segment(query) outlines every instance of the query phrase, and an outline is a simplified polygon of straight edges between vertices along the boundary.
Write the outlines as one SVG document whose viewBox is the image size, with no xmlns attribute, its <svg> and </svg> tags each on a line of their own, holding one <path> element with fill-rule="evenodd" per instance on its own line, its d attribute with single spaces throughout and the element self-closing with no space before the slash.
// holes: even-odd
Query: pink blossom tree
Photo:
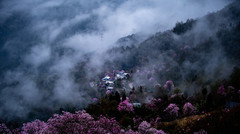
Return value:
<svg viewBox="0 0 240 134">
<path fill-rule="evenodd" d="M 53 118 L 50 118 L 47 122 L 48 126 L 47 131 L 49 133 L 84 133 L 88 133 L 89 128 L 95 127 L 94 126 L 94 122 L 93 117 L 84 111 L 79 111 L 73 114 L 68 112 L 63 112 L 63 115 L 55 114 Z"/>
<path fill-rule="evenodd" d="M 174 85 L 172 81 L 170 80 L 166 81 L 166 82 L 164 86 L 164 89 L 168 92 L 170 92 L 174 90 Z"/>
<path fill-rule="evenodd" d="M 44 132 L 48 126 L 45 122 L 39 120 L 35 120 L 35 121 L 24 124 L 23 123 L 22 131 L 23 129 L 22 134 L 32 134 L 37 133 L 41 134 L 44 133 Z"/>
<path fill-rule="evenodd" d="M 157 98 L 155 98 L 151 100 L 150 103 L 147 104 L 147 107 L 152 110 L 154 111 L 158 110 L 158 105 L 163 101 L 159 98 L 155 99 Z"/>
<path fill-rule="evenodd" d="M 144 121 L 139 125 L 138 130 L 138 132 L 141 134 L 165 134 L 165 132 L 161 130 L 157 130 L 157 129 L 151 127 L 151 124 L 145 121 Z"/>
<path fill-rule="evenodd" d="M 133 112 L 134 110 L 133 106 L 131 103 L 130 104 L 128 100 L 130 99 L 127 99 L 119 103 L 118 108 L 118 109 L 121 113 L 121 111 Z"/>
<path fill-rule="evenodd" d="M 102 130 L 100 131 L 104 130 L 108 133 L 116 134 L 120 133 L 121 129 L 118 122 L 113 118 L 109 119 L 104 116 L 101 115 L 97 121 L 95 121 L 91 131 L 91 133 L 99 133 L 99 130 Z"/>
<path fill-rule="evenodd" d="M 6 125 L 2 123 L 1 125 L 0 123 L 0 133 L 3 134 L 11 134 L 10 128 L 9 130 Z"/>
<path fill-rule="evenodd" d="M 79 111 L 75 113 L 63 112 L 63 114 L 61 115 L 55 114 L 53 118 L 50 118 L 47 122 L 48 127 L 45 129 L 45 133 L 64 133 L 83 134 L 104 133 L 108 133 L 117 134 L 121 131 L 120 127 L 118 123 L 114 118 L 110 119 L 104 116 L 100 116 L 96 122 L 93 118 L 93 117 L 84 111 Z"/>
<path fill-rule="evenodd" d="M 178 117 L 178 115 L 179 107 L 175 104 L 169 104 L 168 106 L 164 111 L 165 113 L 166 111 L 168 115 L 173 118 Z"/>
<path fill-rule="evenodd" d="M 139 125 L 138 130 L 140 133 L 147 133 L 147 131 L 151 128 L 151 124 L 146 121 L 144 121 Z"/>
<path fill-rule="evenodd" d="M 193 105 L 190 103 L 188 102 L 184 105 L 183 110 L 183 114 L 186 115 L 191 115 L 195 113 L 195 109 Z"/>
</svg>

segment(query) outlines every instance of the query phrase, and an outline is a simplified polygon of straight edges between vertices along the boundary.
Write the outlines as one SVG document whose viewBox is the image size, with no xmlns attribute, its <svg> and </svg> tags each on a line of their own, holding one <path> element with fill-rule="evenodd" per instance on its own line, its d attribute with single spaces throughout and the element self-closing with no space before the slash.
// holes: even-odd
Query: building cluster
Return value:
<svg viewBox="0 0 240 134">
<path fill-rule="evenodd" d="M 121 70 L 123 71 L 117 71 L 114 73 L 106 74 L 102 79 L 100 83 L 101 86 L 99 86 L 107 91 L 110 90 L 108 91 L 113 91 L 115 90 L 116 92 L 116 89 L 122 87 L 120 88 L 125 88 L 124 83 L 127 83 L 127 81 L 130 77 L 130 74 L 125 72 L 126 71 Z"/>
</svg>

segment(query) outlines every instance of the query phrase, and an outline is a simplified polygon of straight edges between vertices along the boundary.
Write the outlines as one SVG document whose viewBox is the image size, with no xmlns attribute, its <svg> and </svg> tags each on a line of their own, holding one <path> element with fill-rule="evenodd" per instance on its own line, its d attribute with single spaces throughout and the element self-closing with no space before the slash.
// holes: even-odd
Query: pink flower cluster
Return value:
<svg viewBox="0 0 240 134">
<path fill-rule="evenodd" d="M 133 106 L 130 102 L 129 104 L 129 99 L 127 99 L 119 103 L 118 108 L 118 109 L 120 112 L 123 111 L 133 112 L 134 110 Z"/>
<path fill-rule="evenodd" d="M 163 111 L 166 112 L 172 117 L 178 117 L 178 115 L 179 107 L 175 104 L 169 104 L 168 107 Z"/>
<path fill-rule="evenodd" d="M 160 104 L 162 100 L 159 98 L 155 99 L 155 98 L 151 100 L 150 103 L 148 103 L 147 107 L 152 110 L 155 111 L 153 110 L 158 110 L 158 106 L 157 108 L 158 104 Z"/>
<path fill-rule="evenodd" d="M 93 102 L 95 103 L 98 102 L 98 98 L 93 98 Z"/>
<path fill-rule="evenodd" d="M 47 132 L 54 133 L 87 133 L 89 128 L 94 124 L 93 118 L 89 114 L 84 112 L 85 111 L 79 111 L 73 114 L 68 112 L 63 112 L 63 114 L 62 115 L 56 114 L 55 113 L 54 117 L 49 119 L 47 123 L 48 123 L 48 125 Z"/>
<path fill-rule="evenodd" d="M 112 92 L 109 90 L 108 90 L 106 91 L 106 95 L 108 95 Z"/>
<path fill-rule="evenodd" d="M 186 115 L 191 115 L 195 113 L 195 109 L 193 105 L 190 103 L 188 102 L 184 105 L 183 110 L 183 114 Z"/>
<path fill-rule="evenodd" d="M 144 121 L 139 125 L 138 130 L 140 134 L 165 134 L 165 132 L 161 130 L 157 130 L 157 129 L 151 127 L 151 124 L 145 121 Z"/>
<path fill-rule="evenodd" d="M 100 116 L 98 121 L 95 121 L 94 125 L 92 126 L 93 128 L 92 127 L 93 131 L 91 132 L 95 133 L 99 133 L 99 132 L 101 133 L 105 131 L 105 133 L 119 134 L 117 133 L 119 133 L 121 129 L 118 122 L 113 118 L 109 119 L 104 116 Z M 99 131 L 100 130 L 102 131 Z"/>
<path fill-rule="evenodd" d="M 10 128 L 9 130 L 5 124 L 0 124 L 0 133 L 3 134 L 7 134 L 11 133 Z"/>
<path fill-rule="evenodd" d="M 116 134 L 120 133 L 120 128 L 119 124 L 114 118 L 110 119 L 109 119 L 104 116 L 99 116 L 98 120 L 94 120 L 93 117 L 84 111 L 79 111 L 75 113 L 63 112 L 63 115 L 55 114 L 54 117 L 49 119 L 46 123 L 42 121 L 37 120 L 29 123 L 23 124 L 22 131 L 23 132 L 18 132 L 16 133 L 27 134 L 36 134 L 51 133 L 56 134 L 60 133 L 83 134 L 90 134 L 97 133 L 95 134 L 101 133 L 99 134 L 106 133 Z M 0 124 L 0 133 L 12 134 L 11 133 L 11 132 L 4 124 Z"/>
<path fill-rule="evenodd" d="M 40 134 L 45 132 L 45 129 L 49 126 L 44 122 L 39 120 L 35 120 L 35 121 L 29 123 L 23 124 L 22 130 L 23 130 L 22 134 L 27 134 L 31 133 L 30 134 L 34 133 L 38 133 Z"/>
<path fill-rule="evenodd" d="M 225 90 L 224 86 L 220 86 L 218 89 L 217 94 L 224 96 L 226 96 L 226 88 Z"/>
<path fill-rule="evenodd" d="M 137 126 L 138 131 L 134 131 L 130 129 L 126 131 L 120 128 L 119 124 L 114 118 L 110 119 L 106 117 L 101 115 L 97 120 L 94 120 L 93 117 L 84 111 L 77 111 L 79 112 L 71 113 L 67 112 L 63 112 L 63 114 L 56 114 L 46 122 L 45 122 L 38 120 L 24 124 L 23 123 L 22 131 L 19 129 L 11 130 L 7 128 L 5 124 L 0 124 L 0 133 L 3 134 L 13 134 L 11 133 L 18 134 L 69 134 L 67 133 L 76 134 L 103 134 L 107 133 L 112 134 L 160 134 L 165 134 L 165 132 L 151 127 L 151 124 L 145 121 L 142 121 L 138 127 Z"/>
<path fill-rule="evenodd" d="M 164 88 L 165 90 L 169 92 L 172 91 L 173 91 L 174 87 L 174 85 L 172 81 L 170 80 L 169 80 L 165 83 Z"/>
</svg>

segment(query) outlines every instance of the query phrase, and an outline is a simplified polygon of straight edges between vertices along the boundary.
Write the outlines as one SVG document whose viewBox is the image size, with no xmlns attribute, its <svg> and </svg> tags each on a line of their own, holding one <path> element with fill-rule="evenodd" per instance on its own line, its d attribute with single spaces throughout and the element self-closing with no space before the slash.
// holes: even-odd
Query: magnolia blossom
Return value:
<svg viewBox="0 0 240 134">
<path fill-rule="evenodd" d="M 118 123 L 114 118 L 110 119 L 109 119 L 104 116 L 99 116 L 98 120 L 94 120 L 93 117 L 84 111 L 79 111 L 75 113 L 63 112 L 63 115 L 55 114 L 54 117 L 49 119 L 46 123 L 41 121 L 37 120 L 33 122 L 24 124 L 22 130 L 24 130 L 20 133 L 25 134 L 41 134 L 46 133 L 46 134 L 50 133 L 54 134 L 63 133 L 71 133 L 75 134 L 82 133 L 80 134 L 87 133 L 91 134 L 96 133 L 107 133 L 116 134 L 120 133 L 120 127 Z M 1 131 L 1 127 L 0 125 L 0 129 Z"/>
<path fill-rule="evenodd" d="M 100 115 L 97 119 L 93 119 L 93 117 L 84 111 L 78 111 L 74 113 L 64 112 L 62 113 L 64 114 L 56 114 L 46 122 L 38 120 L 24 124 L 23 125 L 22 130 L 18 129 L 13 129 L 11 132 L 11 130 L 7 128 L 5 124 L 0 124 L 0 133 L 3 134 L 63 134 L 67 133 L 76 134 L 165 134 L 165 132 L 151 127 L 151 124 L 145 121 L 142 121 L 138 127 L 137 126 L 138 131 L 134 131 L 130 129 L 126 131 L 127 130 L 121 129 L 121 128 L 118 122 L 113 118 L 110 119 L 104 116 Z"/>
<path fill-rule="evenodd" d="M 112 92 L 109 90 L 108 90 L 106 91 L 106 95 L 108 95 Z"/>
<path fill-rule="evenodd" d="M 130 104 L 128 100 L 129 100 L 128 98 L 127 100 L 125 100 L 119 103 L 118 108 L 119 111 L 124 111 L 133 112 L 134 110 L 133 106 L 131 103 Z"/>
<path fill-rule="evenodd" d="M 164 88 L 165 90 L 169 92 L 173 91 L 174 87 L 174 85 L 172 81 L 170 80 L 169 80 L 165 83 Z"/>
<path fill-rule="evenodd" d="M 0 133 L 4 134 L 8 134 L 11 133 L 10 128 L 9 130 L 5 124 L 0 124 Z"/>
<path fill-rule="evenodd" d="M 140 133 L 147 133 L 147 130 L 151 128 L 151 124 L 146 121 L 144 121 L 139 125 L 138 130 Z"/>
<path fill-rule="evenodd" d="M 190 103 L 188 102 L 184 105 L 183 110 L 183 114 L 186 115 L 190 115 L 194 114 L 195 110 L 194 106 Z"/>
<path fill-rule="evenodd" d="M 22 130 L 23 130 L 22 134 L 36 133 L 40 133 L 41 134 L 42 132 L 43 134 L 46 129 L 47 129 L 48 125 L 44 122 L 39 120 L 35 120 L 35 121 L 29 123 L 23 124 Z"/>
<path fill-rule="evenodd" d="M 157 129 L 151 127 L 151 124 L 145 121 L 144 121 L 139 125 L 138 130 L 140 133 L 141 134 L 165 134 L 165 132 L 161 130 L 157 130 Z"/>
<path fill-rule="evenodd" d="M 148 103 L 147 107 L 152 110 L 158 110 L 158 106 L 157 108 L 158 104 L 160 104 L 162 100 L 159 98 L 155 99 L 155 98 L 151 100 L 150 103 Z"/>
<path fill-rule="evenodd" d="M 68 112 L 63 112 L 63 115 L 55 114 L 53 118 L 50 118 L 47 122 L 48 126 L 46 130 L 46 132 L 51 133 L 80 133 L 78 132 L 87 133 L 90 127 L 94 125 L 94 121 L 92 117 L 87 113 L 84 111 L 79 111 L 73 114 Z"/>
<path fill-rule="evenodd" d="M 177 117 L 178 115 L 179 107 L 175 104 L 169 104 L 168 106 L 164 111 L 164 112 L 168 112 L 168 114 L 172 117 Z"/>
</svg>

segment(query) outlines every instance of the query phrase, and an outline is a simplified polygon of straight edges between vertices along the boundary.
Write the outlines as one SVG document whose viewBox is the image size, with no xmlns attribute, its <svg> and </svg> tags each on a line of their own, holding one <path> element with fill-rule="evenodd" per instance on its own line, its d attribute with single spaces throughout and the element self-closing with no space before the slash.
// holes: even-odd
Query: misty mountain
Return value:
<svg viewBox="0 0 240 134">
<path fill-rule="evenodd" d="M 157 16 L 161 10 L 153 4 L 163 5 L 155 0 L 152 4 L 146 5 L 145 1 L 121 1 L 113 0 L 109 1 L 101 0 L 102 1 L 95 0 L 90 2 L 76 1 L 67 2 L 63 0 L 58 1 L 52 0 L 46 3 L 40 0 L 33 2 L 28 2 L 24 0 L 24 2 L 8 1 L 1 2 L 0 25 L 0 111 L 0 120 L 46 119 L 61 107 L 85 108 L 94 96 L 100 96 L 97 89 L 89 87 L 89 82 L 100 79 L 105 72 L 115 70 L 125 70 L 132 73 L 136 87 L 142 85 L 149 86 L 145 79 L 136 75 L 136 70 L 159 70 L 153 74 L 154 84 L 163 83 L 168 80 L 173 80 L 178 87 L 190 94 L 198 90 L 199 85 L 208 86 L 214 81 L 227 78 L 230 74 L 235 66 L 239 66 L 239 53 L 240 48 L 239 41 L 239 33 L 240 27 L 239 18 L 239 2 L 234 2 L 218 12 L 211 13 L 203 17 L 200 16 L 210 9 L 214 9 L 214 11 L 227 3 L 221 1 L 215 6 L 214 2 L 208 5 L 206 1 L 198 2 L 192 2 L 191 4 L 195 5 L 199 12 L 195 14 L 188 14 L 193 8 L 187 9 L 181 14 L 176 14 L 188 1 L 176 6 L 170 2 L 166 4 L 166 7 L 174 6 L 176 9 L 170 12 L 171 14 Z M 191 17 L 199 17 L 199 18 L 190 19 L 185 22 L 178 22 L 174 28 L 164 31 L 170 28 L 177 18 L 181 21 Z M 170 23 L 160 24 L 164 20 Z M 158 30 L 163 25 L 163 30 Z M 204 6 L 198 6 L 206 4 L 208 8 Z M 131 13 L 131 17 L 125 16 Z M 153 6 L 153 10 L 148 9 Z M 156 20 L 150 16 L 154 16 Z"/>
<path fill-rule="evenodd" d="M 185 23 L 181 22 L 177 23 L 175 27 L 171 30 L 157 33 L 140 43 L 134 40 L 129 40 L 130 44 L 135 44 L 127 46 L 121 46 L 114 48 L 109 51 L 110 55 L 118 53 L 121 56 L 106 64 L 112 64 L 116 66 L 114 67 L 128 70 L 131 69 L 137 69 L 146 68 L 151 69 L 156 68 L 161 68 L 165 71 L 158 72 L 156 78 L 161 83 L 169 79 L 171 79 L 180 85 L 186 85 L 186 83 L 190 83 L 198 85 L 208 85 L 211 81 L 215 81 L 220 79 L 227 78 L 234 66 L 239 66 L 239 53 L 240 49 L 239 40 L 240 15 L 239 2 L 231 4 L 220 11 L 213 13 L 211 13 L 201 18 L 188 20 Z M 186 87 L 192 89 L 192 91 L 196 90 L 195 87 Z M 133 36 L 128 36 L 127 39 Z"/>
</svg>

